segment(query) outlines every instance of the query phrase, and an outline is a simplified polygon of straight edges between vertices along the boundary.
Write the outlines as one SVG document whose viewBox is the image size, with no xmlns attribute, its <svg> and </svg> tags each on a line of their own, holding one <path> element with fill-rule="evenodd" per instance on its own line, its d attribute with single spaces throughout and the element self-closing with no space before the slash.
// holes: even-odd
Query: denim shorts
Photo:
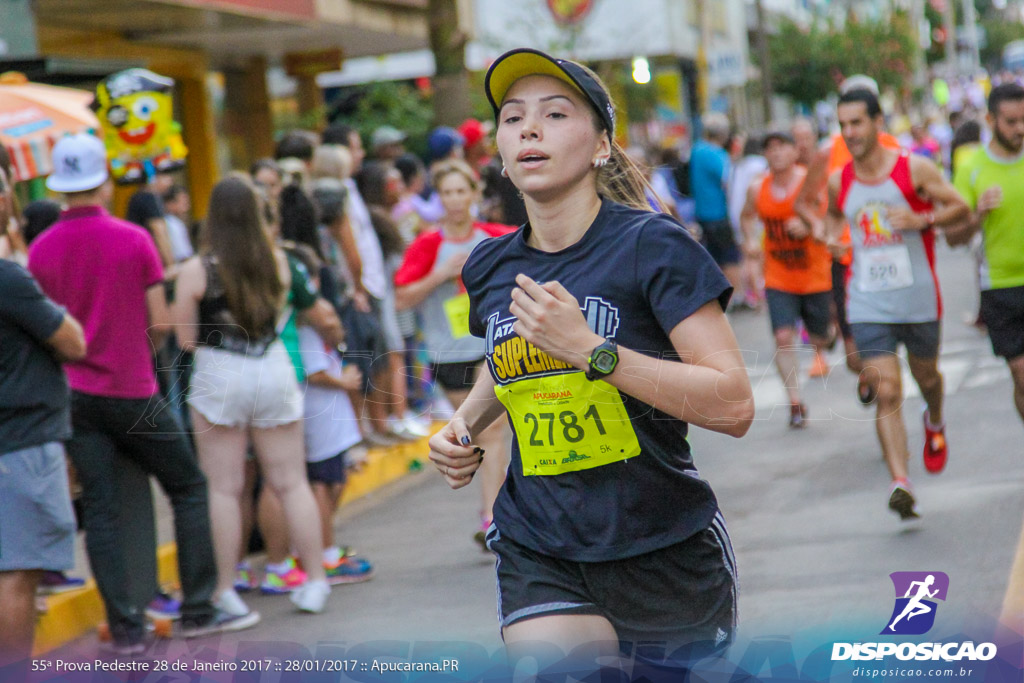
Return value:
<svg viewBox="0 0 1024 683">
<path fill-rule="evenodd" d="M 303 419 L 303 398 L 291 360 L 282 342 L 277 339 L 262 356 L 248 356 L 215 348 L 200 346 L 196 352 L 187 403 L 211 424 L 234 427 L 274 427 Z"/>
<path fill-rule="evenodd" d="M 60 571 L 74 566 L 74 544 L 76 525 L 72 508 L 63 445 L 58 441 L 0 454 L 0 571 L 35 570 Z"/>
</svg>

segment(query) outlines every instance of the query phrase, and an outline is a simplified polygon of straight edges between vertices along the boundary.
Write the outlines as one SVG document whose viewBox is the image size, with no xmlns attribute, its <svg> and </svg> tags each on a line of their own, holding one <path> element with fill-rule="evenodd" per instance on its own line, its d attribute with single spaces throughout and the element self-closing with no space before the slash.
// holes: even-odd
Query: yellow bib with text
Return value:
<svg viewBox="0 0 1024 683">
<path fill-rule="evenodd" d="M 530 378 L 495 387 L 496 395 L 509 412 L 519 446 L 524 476 L 555 475 L 598 467 L 637 456 L 642 451 L 619 391 L 602 380 L 588 381 L 582 371 L 551 376 Z"/>
<path fill-rule="evenodd" d="M 470 299 L 468 293 L 463 294 L 447 299 L 443 303 L 451 334 L 454 339 L 459 339 L 470 336 L 469 320 L 470 306 Z"/>
</svg>

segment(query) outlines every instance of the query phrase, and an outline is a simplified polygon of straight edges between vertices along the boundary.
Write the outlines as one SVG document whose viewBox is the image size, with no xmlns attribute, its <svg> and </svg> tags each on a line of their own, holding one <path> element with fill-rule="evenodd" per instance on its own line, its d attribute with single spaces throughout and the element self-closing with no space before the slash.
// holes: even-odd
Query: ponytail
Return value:
<svg viewBox="0 0 1024 683">
<path fill-rule="evenodd" d="M 595 128 L 603 134 L 607 134 L 611 142 L 611 152 L 607 165 L 597 169 L 597 190 L 600 195 L 612 201 L 640 210 L 653 211 L 651 199 L 657 203 L 659 212 L 667 212 L 653 191 L 643 172 L 614 139 L 614 131 L 607 131 L 601 116 L 591 101 L 591 115 Z M 578 64 L 603 90 L 608 99 L 608 104 L 617 109 L 607 87 L 599 75 L 585 65 Z"/>
<path fill-rule="evenodd" d="M 611 146 L 611 155 L 607 164 L 597 171 L 597 185 L 598 193 L 609 200 L 640 210 L 653 211 L 651 199 L 658 203 L 658 211 L 665 212 L 665 208 L 661 204 L 642 171 L 619 144 L 613 140 Z"/>
</svg>

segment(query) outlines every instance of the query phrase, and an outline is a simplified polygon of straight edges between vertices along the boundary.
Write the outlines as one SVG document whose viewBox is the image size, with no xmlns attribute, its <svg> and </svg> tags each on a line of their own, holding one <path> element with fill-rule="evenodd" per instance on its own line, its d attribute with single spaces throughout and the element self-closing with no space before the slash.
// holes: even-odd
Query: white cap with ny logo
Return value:
<svg viewBox="0 0 1024 683">
<path fill-rule="evenodd" d="M 98 188 L 109 178 L 106 151 L 102 141 L 86 132 L 62 137 L 53 148 L 52 156 L 54 172 L 46 179 L 46 187 L 55 192 L 66 193 L 84 192 Z"/>
</svg>

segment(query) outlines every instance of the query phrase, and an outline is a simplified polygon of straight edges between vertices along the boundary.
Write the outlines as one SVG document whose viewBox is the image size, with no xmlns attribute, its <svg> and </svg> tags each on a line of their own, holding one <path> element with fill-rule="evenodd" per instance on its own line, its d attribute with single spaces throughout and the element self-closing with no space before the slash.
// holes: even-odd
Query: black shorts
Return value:
<svg viewBox="0 0 1024 683">
<path fill-rule="evenodd" d="M 808 334 L 827 340 L 832 317 L 831 312 L 832 293 L 828 291 L 810 294 L 795 294 L 769 288 L 764 291 L 773 332 L 783 328 L 793 328 L 798 320 L 802 320 Z"/>
<path fill-rule="evenodd" d="M 719 266 L 733 265 L 742 262 L 742 255 L 736 243 L 734 234 L 730 222 L 726 219 L 717 221 L 698 221 L 702 230 L 701 243 Z"/>
<path fill-rule="evenodd" d="M 472 389 L 477 375 L 477 368 L 481 364 L 482 359 L 472 361 L 443 363 L 432 363 L 431 368 L 431 374 L 435 381 L 446 391 L 462 391 Z"/>
<path fill-rule="evenodd" d="M 362 373 L 362 392 L 366 392 L 371 388 L 373 375 L 379 373 L 386 365 L 386 356 L 388 349 L 381 324 L 380 301 L 371 297 L 371 312 L 360 312 L 352 302 L 347 302 L 338 312 L 346 334 L 346 349 L 344 357 L 346 363 L 356 365 Z"/>
<path fill-rule="evenodd" d="M 988 329 L 994 353 L 1009 360 L 1024 355 L 1024 286 L 981 291 L 980 316 Z"/>
<path fill-rule="evenodd" d="M 534 551 L 502 535 L 494 524 L 487 532 L 487 545 L 497 556 L 498 607 L 502 628 L 535 617 L 571 614 L 591 614 L 605 616 L 614 627 L 621 641 L 634 643 L 641 640 L 674 644 L 706 644 L 708 653 L 727 647 L 732 640 L 736 625 L 737 591 L 734 554 L 721 515 L 717 514 L 711 526 L 680 543 L 642 555 L 614 561 L 587 563 L 559 559 Z"/>
<path fill-rule="evenodd" d="M 935 321 L 920 323 L 852 323 L 851 328 L 859 356 L 863 359 L 896 353 L 899 344 L 904 344 L 909 354 L 922 359 L 937 358 L 941 335 L 940 323 Z"/>
<path fill-rule="evenodd" d="M 308 480 L 312 483 L 322 483 L 330 485 L 335 484 L 340 484 L 346 482 L 346 474 L 344 465 L 345 451 L 324 460 L 306 463 Z"/>
</svg>

